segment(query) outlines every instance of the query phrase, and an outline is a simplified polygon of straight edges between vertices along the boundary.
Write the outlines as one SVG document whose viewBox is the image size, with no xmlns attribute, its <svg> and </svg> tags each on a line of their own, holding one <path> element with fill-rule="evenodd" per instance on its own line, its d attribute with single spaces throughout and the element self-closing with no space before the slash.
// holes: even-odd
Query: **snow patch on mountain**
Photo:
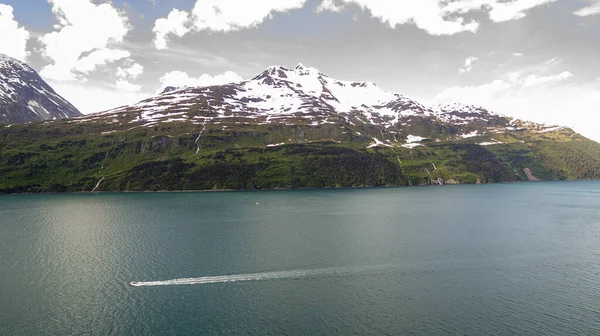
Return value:
<svg viewBox="0 0 600 336">
<path fill-rule="evenodd" d="M 503 144 L 502 142 L 496 141 L 492 141 L 488 142 L 485 142 L 479 143 L 479 145 L 484 146 L 488 146 L 492 145 Z"/>
<path fill-rule="evenodd" d="M 428 138 L 426 138 L 419 136 L 412 135 L 408 135 L 406 141 L 408 142 L 406 143 L 411 143 L 420 142 L 427 139 Z"/>
<path fill-rule="evenodd" d="M 465 139 L 466 139 L 478 136 L 479 135 L 478 131 L 474 131 L 469 133 L 463 134 L 462 134 L 458 137 Z"/>
<path fill-rule="evenodd" d="M 557 131 L 563 129 L 564 129 L 564 127 L 558 126 L 552 126 L 550 127 L 545 127 L 542 129 L 537 131 L 536 133 L 545 133 Z"/>
<path fill-rule="evenodd" d="M 389 147 L 395 147 L 392 145 L 386 144 L 382 142 L 378 139 L 374 137 L 372 138 L 374 142 L 369 146 L 366 148 L 372 148 L 380 146 Z"/>
<path fill-rule="evenodd" d="M 420 136 L 412 135 L 409 134 L 407 137 L 406 142 L 408 143 L 401 145 L 401 146 L 405 148 L 412 149 L 419 146 L 422 146 L 421 141 L 426 140 L 428 139 Z"/>
</svg>

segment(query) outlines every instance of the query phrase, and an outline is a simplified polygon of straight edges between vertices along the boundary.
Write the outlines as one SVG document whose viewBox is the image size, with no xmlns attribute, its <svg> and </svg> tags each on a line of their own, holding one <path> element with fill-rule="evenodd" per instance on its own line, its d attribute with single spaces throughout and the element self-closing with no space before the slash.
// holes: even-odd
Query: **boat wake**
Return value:
<svg viewBox="0 0 600 336">
<path fill-rule="evenodd" d="M 385 270 L 391 268 L 388 266 L 363 266 L 361 267 L 339 267 L 315 269 L 282 271 L 242 274 L 231 275 L 209 276 L 194 278 L 184 278 L 168 280 L 140 282 L 134 281 L 130 282 L 130 286 L 135 287 L 165 286 L 178 285 L 193 285 L 223 283 L 249 281 L 263 281 L 272 280 L 295 279 L 305 279 L 321 277 L 338 277 L 351 276 L 376 272 Z"/>
</svg>

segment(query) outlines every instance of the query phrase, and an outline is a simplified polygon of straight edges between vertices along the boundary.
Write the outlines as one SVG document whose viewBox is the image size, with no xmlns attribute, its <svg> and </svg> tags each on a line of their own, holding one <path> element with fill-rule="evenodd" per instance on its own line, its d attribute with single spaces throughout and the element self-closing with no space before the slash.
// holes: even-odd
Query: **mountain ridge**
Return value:
<svg viewBox="0 0 600 336">
<path fill-rule="evenodd" d="M 128 122 L 147 127 L 163 123 L 186 121 L 196 124 L 204 124 L 230 118 L 239 118 L 264 124 L 283 123 L 289 126 L 293 124 L 304 124 L 298 120 L 303 119 L 313 126 L 329 123 L 331 118 L 342 118 L 349 124 L 368 123 L 385 129 L 400 128 L 410 125 L 413 118 L 427 118 L 443 125 L 465 129 L 465 135 L 474 131 L 473 125 L 480 127 L 489 126 L 492 132 L 498 132 L 497 127 L 511 128 L 526 127 L 542 130 L 555 127 L 519 120 L 489 111 L 485 107 L 457 103 L 428 106 L 398 93 L 387 92 L 371 82 L 338 80 L 327 76 L 318 70 L 299 63 L 293 70 L 282 66 L 270 66 L 259 74 L 251 79 L 229 84 L 197 87 L 168 87 L 159 94 L 134 104 L 84 116 L 80 121 L 105 120 L 111 117 L 111 122 L 134 115 L 138 117 Z M 199 105 L 207 113 L 192 115 L 191 111 Z"/>
</svg>

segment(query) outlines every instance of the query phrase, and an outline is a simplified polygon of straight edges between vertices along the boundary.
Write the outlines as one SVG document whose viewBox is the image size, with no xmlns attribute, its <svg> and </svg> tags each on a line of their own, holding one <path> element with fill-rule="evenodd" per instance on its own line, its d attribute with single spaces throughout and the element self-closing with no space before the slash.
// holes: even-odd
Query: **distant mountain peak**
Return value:
<svg viewBox="0 0 600 336">
<path fill-rule="evenodd" d="M 72 105 L 58 94 L 27 64 L 6 55 L 0 54 L 0 123 L 17 123 L 46 120 L 60 119 L 78 116 L 82 114 Z"/>
<path fill-rule="evenodd" d="M 256 80 L 261 79 L 267 77 L 283 78 L 287 78 L 287 73 L 291 71 L 293 71 L 287 68 L 286 67 L 273 65 L 274 66 L 270 66 L 264 71 L 260 74 L 253 78 L 253 80 Z"/>
<path fill-rule="evenodd" d="M 30 66 L 23 62 L 14 58 L 8 56 L 0 53 L 0 70 L 5 77 L 15 76 L 19 73 L 36 73 Z"/>
<path fill-rule="evenodd" d="M 275 65 L 269 66 L 267 69 L 257 76 L 252 79 L 257 80 L 264 79 L 265 77 L 269 77 L 277 79 L 290 79 L 297 76 L 309 76 L 318 77 L 323 75 L 318 69 L 310 67 L 305 66 L 300 62 L 295 68 L 291 69 L 283 66 Z"/>
<path fill-rule="evenodd" d="M 179 87 L 171 86 L 167 86 L 160 92 L 160 96 L 161 95 L 176 91 L 187 88 L 185 87 L 187 86 Z"/>
<path fill-rule="evenodd" d="M 283 66 L 275 65 L 269 67 L 259 75 L 253 78 L 253 80 L 260 80 L 269 77 L 277 79 L 281 79 L 295 83 L 303 81 L 302 77 L 313 77 L 327 83 L 323 84 L 330 85 L 334 85 L 342 87 L 363 88 L 371 88 L 381 90 L 375 83 L 367 81 L 345 81 L 334 79 L 324 74 L 318 69 L 299 63 L 293 69 L 288 68 Z"/>
<path fill-rule="evenodd" d="M 1 68 L 15 64 L 23 66 L 26 66 L 26 64 L 16 59 L 1 53 L 0 54 L 0 68 Z"/>
<path fill-rule="evenodd" d="M 299 75 L 313 75 L 318 76 L 323 74 L 318 70 L 318 69 L 310 67 L 305 66 L 301 63 L 297 63 L 299 64 L 295 67 L 295 72 Z"/>
</svg>

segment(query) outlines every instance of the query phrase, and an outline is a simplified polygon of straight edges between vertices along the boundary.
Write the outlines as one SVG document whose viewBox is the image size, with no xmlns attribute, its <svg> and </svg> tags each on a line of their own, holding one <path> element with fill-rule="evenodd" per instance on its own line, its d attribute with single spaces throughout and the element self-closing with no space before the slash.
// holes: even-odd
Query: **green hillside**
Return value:
<svg viewBox="0 0 600 336">
<path fill-rule="evenodd" d="M 483 183 L 513 181 L 569 179 L 600 179 L 600 145 L 565 128 L 543 133 L 523 129 L 463 139 L 456 139 L 457 128 L 429 122 L 416 122 L 408 129 L 381 128 L 365 124 L 357 126 L 341 122 L 314 126 L 247 123 L 232 121 L 202 125 L 185 122 L 163 123 L 149 127 L 121 126 L 68 120 L 24 125 L 0 126 L 0 193 L 74 192 L 92 191 L 101 180 L 96 191 L 203 190 L 417 185 L 437 183 Z M 415 133 L 427 138 L 411 149 L 405 147 L 396 139 Z M 477 144 L 492 140 L 502 143 L 484 146 Z M 384 145 L 374 146 L 373 138 L 386 141 Z"/>
</svg>

